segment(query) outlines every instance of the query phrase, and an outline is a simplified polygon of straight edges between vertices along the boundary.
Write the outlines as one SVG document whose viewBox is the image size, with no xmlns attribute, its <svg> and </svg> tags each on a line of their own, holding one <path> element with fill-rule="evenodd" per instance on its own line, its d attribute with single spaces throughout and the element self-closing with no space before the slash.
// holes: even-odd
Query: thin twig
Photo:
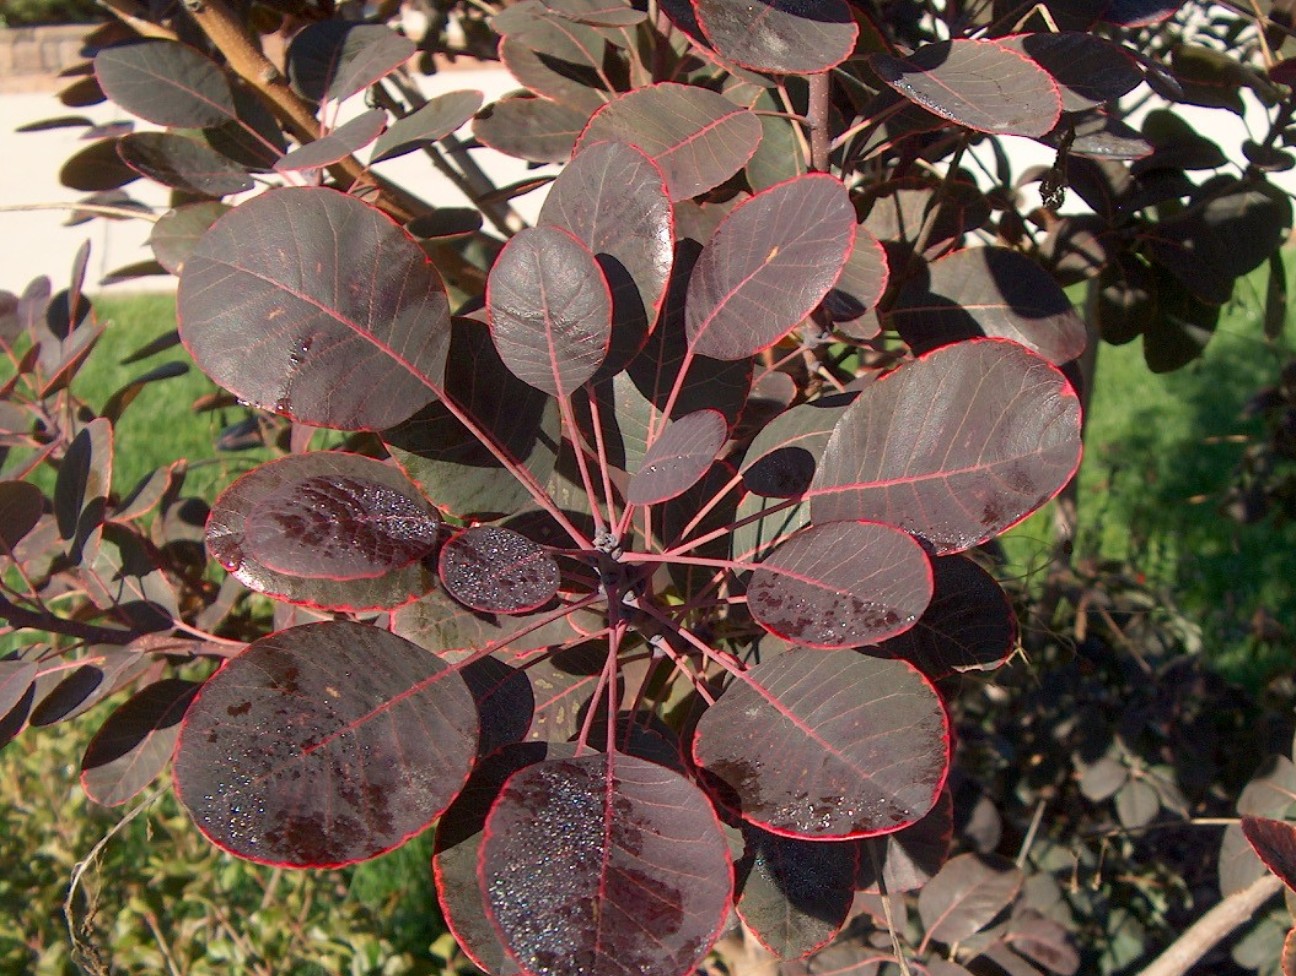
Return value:
<svg viewBox="0 0 1296 976">
<path fill-rule="evenodd" d="M 1138 976 L 1182 976 L 1209 951 L 1244 923 L 1252 919 L 1256 912 L 1271 898 L 1283 889 L 1283 884 L 1274 874 L 1267 873 L 1251 885 L 1226 897 L 1195 922 L 1150 965 Z"/>
<path fill-rule="evenodd" d="M 65 202 L 44 202 L 38 203 L 0 205 L 0 212 L 18 212 L 54 210 L 59 211 L 83 212 L 103 216 L 131 219 L 136 218 L 155 223 L 160 219 L 158 215 L 132 208 L 87 203 Z"/>
</svg>

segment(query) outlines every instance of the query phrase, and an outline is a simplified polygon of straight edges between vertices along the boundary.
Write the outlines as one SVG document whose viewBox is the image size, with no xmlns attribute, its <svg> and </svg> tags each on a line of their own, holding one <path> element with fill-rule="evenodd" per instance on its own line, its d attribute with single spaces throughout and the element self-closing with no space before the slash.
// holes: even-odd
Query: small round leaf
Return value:
<svg viewBox="0 0 1296 976">
<path fill-rule="evenodd" d="M 480 526 L 467 529 L 448 541 L 442 549 L 439 564 L 441 579 L 448 592 L 463 604 L 480 611 L 498 613 L 525 613 L 545 603 L 556 594 L 561 578 L 556 562 L 546 549 L 517 532 L 502 527 Z"/>
</svg>

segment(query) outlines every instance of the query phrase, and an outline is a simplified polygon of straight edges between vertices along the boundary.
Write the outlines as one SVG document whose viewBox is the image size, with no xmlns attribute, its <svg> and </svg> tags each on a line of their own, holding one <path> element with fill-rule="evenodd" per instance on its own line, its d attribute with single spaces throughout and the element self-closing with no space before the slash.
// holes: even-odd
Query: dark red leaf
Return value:
<svg viewBox="0 0 1296 976">
<path fill-rule="evenodd" d="M 508 952 L 528 974 L 597 973 L 601 976 L 684 976 L 701 961 L 719 934 L 729 908 L 732 881 L 728 847 L 708 798 L 682 775 L 644 760 L 620 754 L 600 754 L 565 760 L 552 760 L 526 767 L 509 778 L 487 819 L 478 870 L 488 914 Z"/>
<path fill-rule="evenodd" d="M 688 199 L 719 185 L 744 166 L 756 150 L 763 132 L 758 116 L 717 93 L 696 87 L 671 83 L 658 83 L 621 95 L 593 115 L 580 137 L 579 149 L 601 141 L 622 142 L 636 146 L 653 159 L 663 172 L 672 202 Z"/>
<path fill-rule="evenodd" d="M 625 0 L 541 0 L 543 7 L 552 13 L 571 21 L 602 27 L 630 27 L 643 21 L 647 16 L 646 12 L 637 9 Z"/>
<path fill-rule="evenodd" d="M 993 577 L 973 561 L 963 556 L 955 555 L 933 559 L 934 594 L 930 604 L 913 628 L 872 648 L 870 652 L 907 660 L 934 681 L 957 671 L 992 670 L 1005 662 L 1017 645 L 1017 620 L 1006 594 Z"/>
<path fill-rule="evenodd" d="M 736 795 L 743 819 L 781 835 L 827 840 L 869 836 L 901 829 L 921 819 L 935 804 L 947 775 L 950 754 L 949 719 L 932 685 L 905 662 L 877 660 L 851 651 L 826 653 L 794 648 L 738 676 L 698 723 L 692 752 L 698 765 L 724 782 Z"/>
<path fill-rule="evenodd" d="M 925 929 L 925 937 L 947 944 L 960 943 L 984 928 L 1015 899 L 1023 881 L 1023 872 L 1005 858 L 967 853 L 952 858 L 930 882 L 921 889 L 918 898 L 918 910 Z"/>
<path fill-rule="evenodd" d="M 824 298 L 824 308 L 833 323 L 840 328 L 845 324 L 848 334 L 865 339 L 849 326 L 875 307 L 885 291 L 889 280 L 889 269 L 886 251 L 881 242 L 866 228 L 860 225 L 857 229 L 854 247 L 838 279 Z"/>
<path fill-rule="evenodd" d="M 490 320 L 491 335 L 501 359 L 520 380 L 553 396 L 568 397 L 595 374 L 607 354 L 612 328 L 612 301 L 609 287 L 590 249 L 569 231 L 550 225 L 523 230 L 510 240 L 494 263 L 487 281 L 486 303 Z"/>
<path fill-rule="evenodd" d="M 129 134 L 118 139 L 117 150 L 123 161 L 134 171 L 168 187 L 201 196 L 220 197 L 249 190 L 256 184 L 243 168 L 198 140 L 165 132 L 142 132 Z"/>
<path fill-rule="evenodd" d="M 827 443 L 833 428 L 854 398 L 853 394 L 823 396 L 788 410 L 767 424 L 753 440 L 740 467 L 747 490 L 762 497 L 791 498 L 799 496 L 809 488 L 817 467 L 818 459 Z"/>
<path fill-rule="evenodd" d="M 44 497 L 38 486 L 22 481 L 2 481 L 0 485 L 0 542 L 4 555 L 11 555 L 12 549 L 37 525 L 44 508 Z M 0 707 L 0 714 L 6 710 Z"/>
<path fill-rule="evenodd" d="M 416 111 L 396 121 L 378 138 L 370 163 L 375 163 L 403 155 L 435 142 L 452 133 L 465 124 L 482 105 L 483 93 L 476 90 L 462 90 L 445 93 L 431 99 Z"/>
<path fill-rule="evenodd" d="M 772 552 L 753 573 L 747 588 L 747 603 L 752 616 L 772 633 L 801 645 L 825 649 L 841 649 L 876 643 L 909 629 L 931 600 L 933 583 L 930 562 L 922 548 L 910 535 L 884 524 L 850 521 L 819 524 L 799 532 Z"/>
<path fill-rule="evenodd" d="M 104 520 L 106 502 L 111 490 L 114 455 L 114 433 L 111 421 L 97 417 L 84 427 L 73 439 L 60 466 L 55 484 L 53 503 L 61 537 L 73 541 L 77 554 L 91 532 Z"/>
<path fill-rule="evenodd" d="M 16 659 L 0 660 L 0 717 L 7 715 L 26 697 L 36 681 L 38 667 L 35 662 Z"/>
<path fill-rule="evenodd" d="M 185 262 L 209 227 L 231 208 L 226 204 L 214 201 L 184 204 L 163 214 L 153 226 L 149 239 L 149 243 L 158 262 L 171 273 L 178 276 L 183 272 Z"/>
<path fill-rule="evenodd" d="M 700 410 L 670 421 L 646 452 L 640 466 L 630 479 L 626 489 L 626 502 L 635 505 L 655 504 L 680 495 L 701 479 L 718 455 L 728 436 L 728 425 L 723 415 L 717 410 Z"/>
<path fill-rule="evenodd" d="M 81 784 L 87 795 L 97 803 L 111 807 L 126 802 L 145 788 L 169 762 L 180 730 L 180 723 L 201 684 L 169 677 L 147 686 L 119 707 L 104 723 L 88 744 L 82 761 Z"/>
<path fill-rule="evenodd" d="M 976 340 L 944 347 L 898 369 L 865 389 L 842 417 L 826 447 L 810 491 L 812 520 L 816 522 L 868 519 L 898 526 L 930 543 L 940 555 L 960 551 L 993 537 L 1040 507 L 1069 481 L 1080 459 L 1080 406 L 1071 385 L 1055 367 L 1017 344 L 998 340 Z"/>
<path fill-rule="evenodd" d="M 556 594 L 561 579 L 557 563 L 545 548 L 511 529 L 489 526 L 470 527 L 451 539 L 442 547 L 439 563 L 440 576 L 448 592 L 457 600 L 478 611 L 511 614 L 528 612 L 544 604 Z"/>
<path fill-rule="evenodd" d="M 498 51 L 503 64 L 520 84 L 539 95 L 583 111 L 592 112 L 601 107 L 614 92 L 604 65 L 608 54 L 608 42 L 599 30 L 552 14 L 537 0 L 524 0 L 509 6 L 493 18 L 492 27 L 503 37 Z"/>
<path fill-rule="evenodd" d="M 997 39 L 997 43 L 1006 48 L 1024 53 L 1050 74 L 1058 85 L 1063 112 L 1076 112 L 1110 102 L 1130 92 L 1142 82 L 1144 76 L 1133 55 L 1121 46 L 1102 37 L 1077 31 L 1064 31 L 1057 33 L 1031 33 Z"/>
<path fill-rule="evenodd" d="M 86 663 L 72 670 L 43 674 L 36 688 L 36 696 L 29 721 L 32 726 L 46 726 L 69 720 L 83 713 L 110 695 L 133 682 L 153 664 L 148 657 L 116 645 L 97 645 L 92 650 L 93 663 Z"/>
<path fill-rule="evenodd" d="M 295 35 L 287 53 L 287 69 L 293 88 L 305 98 L 317 102 L 326 99 L 342 101 L 375 83 L 398 68 L 417 52 L 414 43 L 384 25 L 340 20 L 326 20 L 310 24 Z"/>
<path fill-rule="evenodd" d="M 482 109 L 473 121 L 473 133 L 480 142 L 504 154 L 539 163 L 567 161 L 578 138 L 589 120 L 589 112 L 569 107 L 547 99 L 513 95 L 498 100 Z"/>
<path fill-rule="evenodd" d="M 1034 910 L 1027 909 L 1014 916 L 1003 939 L 1022 956 L 1061 976 L 1073 976 L 1079 969 L 1081 961 L 1067 928 L 1051 918 L 1044 917 Z"/>
<path fill-rule="evenodd" d="M 1263 863 L 1290 889 L 1296 892 L 1296 825 L 1286 821 L 1254 816 L 1243 816 L 1241 822 L 1242 832 Z"/>
<path fill-rule="evenodd" d="M 295 867 L 330 867 L 365 860 L 397 846 L 429 825 L 450 803 L 468 777 L 476 752 L 478 729 L 473 698 L 457 673 L 420 647 L 374 627 L 333 620 L 277 632 L 250 645 L 207 682 L 185 716 L 174 766 L 176 792 L 201 831 L 221 848 L 253 861 Z"/>
<path fill-rule="evenodd" d="M 387 113 L 381 109 L 371 109 L 339 126 L 326 136 L 300 146 L 287 154 L 275 163 L 274 171 L 285 172 L 322 168 L 345 158 L 373 142 L 387 126 Z"/>
<path fill-rule="evenodd" d="M 85 192 L 97 192 L 117 189 L 139 178 L 139 174 L 124 163 L 117 152 L 118 137 L 110 137 L 93 143 L 66 159 L 59 172 L 59 182 L 68 188 Z"/>
<path fill-rule="evenodd" d="M 135 115 L 162 126 L 197 127 L 217 125 L 237 118 L 234 99 L 228 79 L 212 60 L 185 44 L 163 40 L 146 40 L 141 42 L 111 47 L 99 52 L 94 59 L 95 75 L 104 92 L 118 105 Z"/>
<path fill-rule="evenodd" d="M 826 174 L 808 174 L 763 191 L 733 209 L 713 234 L 692 272 L 685 307 L 687 333 L 695 353 L 723 360 L 743 359 L 773 344 L 809 314 L 835 284 L 850 253 L 855 237 L 855 212 L 842 182 Z"/>
<path fill-rule="evenodd" d="M 905 60 L 883 52 L 873 53 L 868 61 L 884 82 L 903 96 L 936 115 L 980 132 L 1039 137 L 1050 131 L 1058 121 L 1062 103 L 1057 83 L 1031 59 L 992 40 L 963 39 L 923 45 Z"/>
<path fill-rule="evenodd" d="M 701 29 L 720 54 L 739 65 L 758 71 L 780 74 L 811 74 L 826 71 L 847 58 L 853 50 L 858 31 L 850 6 L 842 0 L 807 3 L 802 0 L 759 0 L 755 4 L 737 0 L 696 0 L 696 13 Z"/>
<path fill-rule="evenodd" d="M 360 456 L 333 452 L 315 452 L 290 456 L 260 466 L 233 483 L 216 500 L 206 527 L 207 547 L 216 560 L 248 587 L 293 602 L 338 609 L 389 608 L 403 604 L 432 588 L 435 576 L 419 560 L 435 545 L 437 518 L 417 490 L 396 468 Z"/>
<path fill-rule="evenodd" d="M 880 867 L 886 891 L 893 895 L 922 888 L 941 869 L 949 853 L 953 829 L 954 807 L 951 792 L 945 789 L 930 812 L 911 826 L 878 838 L 869 838 L 856 842 L 860 846 L 856 887 L 861 890 L 880 891 L 876 866 Z"/>
<path fill-rule="evenodd" d="M 110 610 L 140 631 L 167 630 L 180 615 L 176 592 L 159 565 L 159 556 L 134 529 L 116 522 L 106 522 L 90 534 L 84 550 L 80 575 L 89 597 L 101 609 Z"/>
<path fill-rule="evenodd" d="M 220 218 L 202 238 L 181 275 L 177 302 L 181 336 L 200 368 L 244 400 L 315 426 L 371 431 L 396 425 L 433 399 L 440 390 L 451 329 L 445 287 L 417 243 L 385 215 L 351 197 L 328 189 L 286 188 L 264 193 Z"/>
<path fill-rule="evenodd" d="M 1140 27 L 1162 22 L 1183 6 L 1184 0 L 1109 0 L 1106 4 L 1101 6 L 1101 18 L 1103 22 L 1125 27 Z"/>
</svg>

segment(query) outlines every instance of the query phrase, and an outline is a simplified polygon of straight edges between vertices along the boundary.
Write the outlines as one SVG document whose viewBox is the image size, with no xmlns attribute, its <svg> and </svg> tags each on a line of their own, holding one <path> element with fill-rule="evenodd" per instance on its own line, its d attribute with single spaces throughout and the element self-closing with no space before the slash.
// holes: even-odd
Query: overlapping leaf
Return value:
<svg viewBox="0 0 1296 976">
<path fill-rule="evenodd" d="M 685 307 L 687 335 L 695 353 L 718 359 L 743 359 L 773 344 L 794 327 L 817 306 L 837 280 L 855 241 L 855 211 L 841 181 L 824 174 L 810 174 L 770 188 L 736 207 L 713 234 L 692 272 Z"/>
<path fill-rule="evenodd" d="M 928 542 L 940 555 L 963 550 L 994 536 L 1034 511 L 1060 490 L 1074 473 L 1080 459 L 1079 402 L 1067 379 L 1053 366 L 1019 345 L 1005 341 L 977 340 L 944 347 L 900 368 L 865 389 L 835 427 L 810 490 L 812 520 L 817 523 L 857 519 L 876 520 L 900 527 Z"/>
<path fill-rule="evenodd" d="M 153 226 L 149 239 L 149 243 L 158 262 L 174 275 L 180 275 L 187 259 L 210 226 L 230 209 L 229 205 L 215 201 L 207 201 L 182 205 L 163 214 Z"/>
<path fill-rule="evenodd" d="M 1050 74 L 1058 85 L 1063 112 L 1075 112 L 1113 101 L 1137 87 L 1144 78 L 1132 53 L 1107 39 L 1079 31 L 1064 31 L 1057 33 L 1038 32 L 997 39 L 997 43 L 1006 48 L 1024 53 Z"/>
<path fill-rule="evenodd" d="M 387 113 L 380 109 L 372 109 L 339 126 L 329 134 L 317 140 L 307 143 L 288 153 L 275 163 L 274 169 L 278 172 L 286 172 L 325 167 L 345 158 L 374 141 L 386 129 Z"/>
<path fill-rule="evenodd" d="M 539 163 L 567 161 L 589 119 L 589 113 L 547 99 L 528 96 L 511 95 L 495 101 L 477 113 L 473 123 L 473 133 L 480 142 L 504 154 Z"/>
<path fill-rule="evenodd" d="M 94 58 L 95 76 L 109 98 L 118 105 L 143 119 L 162 126 L 199 127 L 218 125 L 237 118 L 234 99 L 228 79 L 212 60 L 187 45 L 167 40 L 147 40 L 142 42 L 111 47 L 99 52 Z"/>
<path fill-rule="evenodd" d="M 719 778 L 734 796 L 743 819 L 780 835 L 818 839 L 845 839 L 895 831 L 918 821 L 933 807 L 945 781 L 949 759 L 949 720 L 935 690 L 916 670 L 903 662 L 872 659 L 851 651 L 826 653 L 796 648 L 747 670 L 700 719 L 693 745 L 693 757 L 706 772 Z"/>
<path fill-rule="evenodd" d="M 515 773 L 505 784 L 485 824 L 478 874 L 490 919 L 510 955 L 526 973 L 586 972 L 614 976 L 680 976 L 693 970 L 716 940 L 730 905 L 731 871 L 727 845 L 707 796 L 680 774 L 645 760 L 619 753 L 537 763 Z"/>
<path fill-rule="evenodd" d="M 403 155 L 435 142 L 452 133 L 465 124 L 482 105 L 483 93 L 472 89 L 445 93 L 431 99 L 415 112 L 396 121 L 378 138 L 371 160 L 371 164 Z"/>
<path fill-rule="evenodd" d="M 980 931 L 1014 900 L 1023 882 L 1023 872 L 1006 859 L 968 853 L 953 857 L 918 895 L 918 909 L 926 931 L 926 937 L 945 944 L 958 943 Z"/>
<path fill-rule="evenodd" d="M 117 152 L 132 170 L 165 186 L 201 196 L 218 197 L 247 191 L 254 186 L 254 181 L 242 167 L 198 140 L 163 132 L 130 133 L 118 139 Z"/>
<path fill-rule="evenodd" d="M 327 189 L 287 188 L 264 193 L 220 218 L 202 238 L 184 266 L 177 299 L 181 336 L 200 368 L 244 400 L 316 426 L 371 430 L 393 427 L 433 399 L 441 387 L 450 329 L 448 302 L 441 279 L 413 238 L 382 214 L 351 197 Z"/>
<path fill-rule="evenodd" d="M 641 505 L 654 504 L 678 496 L 694 485 L 705 473 L 719 453 L 728 436 L 728 425 L 723 415 L 715 410 L 701 410 L 686 415 L 668 423 L 646 452 L 640 465 L 631 478 L 626 489 L 626 499 L 630 504 Z"/>
<path fill-rule="evenodd" d="M 696 15 L 702 31 L 720 54 L 743 67 L 779 74 L 811 74 L 825 71 L 837 65 L 851 54 L 858 32 L 850 6 L 842 0 L 808 3 L 803 0 L 757 0 L 755 4 L 733 0 L 696 0 Z"/>
<path fill-rule="evenodd" d="M 294 89 L 304 97 L 313 101 L 332 100 L 341 101 L 377 82 L 413 56 L 416 49 L 413 42 L 381 24 L 367 24 L 341 20 L 326 20 L 310 24 L 295 35 L 287 53 L 287 70 Z"/>
<path fill-rule="evenodd" d="M 466 606 L 485 612 L 513 614 L 532 611 L 552 598 L 557 591 L 560 580 L 558 565 L 546 549 L 515 531 L 497 526 L 476 526 L 467 529 L 452 538 L 442 547 L 439 563 L 440 577 L 448 592 Z"/>
<path fill-rule="evenodd" d="M 208 681 L 186 715 L 174 765 L 176 792 L 201 831 L 220 847 L 248 860 L 294 867 L 333 867 L 369 858 L 401 844 L 441 814 L 465 782 L 476 753 L 478 726 L 473 698 L 457 673 L 419 647 L 378 628 L 345 622 L 325 622 L 284 630 L 255 642 Z"/>
<path fill-rule="evenodd" d="M 88 744 L 82 761 L 81 784 L 87 795 L 96 802 L 109 806 L 122 804 L 144 789 L 170 761 L 186 710 L 200 687 L 199 683 L 170 678 L 152 684 L 138 692 L 109 716 Z"/>
</svg>

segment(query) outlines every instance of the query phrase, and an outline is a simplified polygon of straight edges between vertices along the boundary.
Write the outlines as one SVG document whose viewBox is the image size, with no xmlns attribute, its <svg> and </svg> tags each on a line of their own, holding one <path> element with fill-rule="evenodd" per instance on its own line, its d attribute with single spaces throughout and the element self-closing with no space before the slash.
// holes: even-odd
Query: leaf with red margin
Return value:
<svg viewBox="0 0 1296 976">
<path fill-rule="evenodd" d="M 906 98 L 938 116 L 980 132 L 1031 137 L 1043 136 L 1057 124 L 1062 107 L 1057 82 L 1031 59 L 992 40 L 962 39 L 923 45 L 905 59 L 880 51 L 869 56 L 869 62 L 882 81 Z"/>
<path fill-rule="evenodd" d="M 539 218 L 539 223 L 561 226 L 587 245 L 594 254 L 611 290 L 613 309 L 613 330 L 609 354 L 598 374 L 607 377 L 621 371 L 642 347 L 646 337 L 653 331 L 663 304 L 673 263 L 674 220 L 663 174 L 651 158 L 638 149 L 618 142 L 587 144 L 552 184 Z"/>
<path fill-rule="evenodd" d="M 941 794 L 932 810 L 919 821 L 904 829 L 876 838 L 869 838 L 856 842 L 860 846 L 855 887 L 862 891 L 878 892 L 879 888 L 874 858 L 878 858 L 886 891 L 893 895 L 920 889 L 938 873 L 948 857 L 953 831 L 953 797 L 948 787 Z"/>
<path fill-rule="evenodd" d="M 825 449 L 809 493 L 813 522 L 867 519 L 895 525 L 923 539 L 942 555 L 968 549 L 1002 532 L 1043 505 L 1068 482 L 1078 466 L 1081 452 L 1079 400 L 1064 375 L 1041 357 L 1014 343 L 1001 340 L 975 340 L 943 347 L 902 366 L 865 389 L 839 421 Z"/>
<path fill-rule="evenodd" d="M 1296 927 L 1286 933 L 1281 955 L 1281 964 L 1283 976 L 1296 976 Z"/>
<path fill-rule="evenodd" d="M 1142 82 L 1143 74 L 1134 55 L 1121 46 L 1101 37 L 1078 31 L 1064 31 L 1057 33 L 1031 33 L 995 39 L 1004 47 L 1025 54 L 1051 75 L 1058 84 L 1063 112 L 1077 112 L 1108 103 L 1130 92 Z"/>
<path fill-rule="evenodd" d="M 683 976 L 700 963 L 720 933 L 729 909 L 732 879 L 728 846 L 709 800 L 693 783 L 669 769 L 635 757 L 613 753 L 542 762 L 514 773 L 505 784 L 486 821 L 477 870 L 489 917 L 506 949 L 525 973 L 596 972 L 604 976 Z"/>
<path fill-rule="evenodd" d="M 185 262 L 200 240 L 213 223 L 231 209 L 227 204 L 215 201 L 205 201 L 180 206 L 163 214 L 154 225 L 149 237 L 149 244 L 158 262 L 171 273 L 178 276 L 182 273 Z"/>
<path fill-rule="evenodd" d="M 1244 816 L 1241 820 L 1241 829 L 1248 842 L 1263 862 L 1289 889 L 1296 891 L 1296 824 L 1285 821 L 1261 817 Z"/>
<path fill-rule="evenodd" d="M 416 111 L 396 121 L 377 140 L 369 165 L 401 156 L 438 141 L 466 124 L 482 105 L 484 96 L 481 91 L 471 89 L 448 92 L 430 99 Z"/>
<path fill-rule="evenodd" d="M 386 609 L 399 606 L 429 591 L 435 584 L 435 576 L 419 559 L 431 548 L 436 516 L 413 485 L 395 467 L 360 456 L 335 452 L 316 452 L 285 457 L 260 466 L 231 484 L 216 500 L 206 526 L 206 546 L 213 557 L 249 588 L 295 603 L 334 609 Z M 295 508 L 293 495 L 304 487 L 329 488 L 331 514 L 347 516 L 344 524 L 298 512 L 291 517 L 301 524 L 301 532 L 286 533 L 275 522 L 275 514 L 285 507 Z M 398 537 L 403 527 L 422 526 L 409 541 Z M 263 562 L 258 547 L 275 563 L 288 569 L 279 570 Z M 396 524 L 384 525 L 383 513 L 398 515 Z M 351 546 L 367 540 L 367 551 L 351 551 Z M 317 544 L 316 561 L 312 566 L 312 547 Z M 299 575 L 302 568 L 314 575 Z M 376 507 L 365 515 L 370 502 Z"/>
<path fill-rule="evenodd" d="M 293 88 L 306 99 L 318 102 L 326 98 L 341 101 L 375 83 L 398 68 L 417 52 L 414 43 L 384 25 L 359 23 L 340 20 L 328 20 L 310 24 L 294 36 L 286 57 L 286 66 Z"/>
<path fill-rule="evenodd" d="M 279 159 L 273 167 L 276 172 L 287 172 L 324 167 L 343 159 L 370 144 L 386 129 L 388 116 L 385 110 L 373 108 L 339 126 L 326 136 L 300 146 Z"/>
<path fill-rule="evenodd" d="M 381 212 L 349 196 L 322 188 L 285 188 L 268 191 L 222 216 L 204 235 L 186 263 L 177 296 L 181 338 L 201 369 L 243 400 L 311 425 L 349 430 L 381 430 L 401 422 L 440 394 L 450 334 L 450 316 L 444 284 L 415 239 Z"/>
<path fill-rule="evenodd" d="M 850 327 L 875 307 L 886 290 L 890 275 L 886 250 L 880 241 L 868 228 L 861 225 L 857 227 L 854 247 L 838 279 L 824 298 L 824 308 L 834 325 L 840 328 L 845 323 L 848 334 L 862 339 L 870 336 L 859 335 L 858 326 Z"/>
<path fill-rule="evenodd" d="M 602 140 L 632 144 L 647 154 L 662 170 L 672 202 L 689 199 L 717 186 L 739 171 L 757 150 L 763 130 L 758 116 L 746 108 L 734 104 L 720 94 L 693 86 L 671 83 L 658 83 L 621 95 L 593 114 L 579 139 L 578 150 Z"/>
<path fill-rule="evenodd" d="M 991 575 L 970 559 L 960 555 L 933 558 L 934 594 L 931 602 L 912 629 L 868 649 L 870 653 L 907 660 L 934 681 L 953 673 L 997 668 L 1006 661 L 1016 647 L 1018 632 L 1016 616 L 1004 590 Z"/>
<path fill-rule="evenodd" d="M 255 182 L 243 167 L 212 149 L 204 142 L 167 132 L 139 132 L 122 136 L 117 143 L 117 151 L 123 162 L 134 171 L 167 187 L 206 197 L 220 197 L 253 189 Z"/>
<path fill-rule="evenodd" d="M 588 246 L 562 227 L 548 225 L 523 230 L 511 239 L 498 256 L 487 278 L 486 302 L 492 338 L 502 361 L 524 383 L 557 397 L 568 397 L 595 374 L 607 354 L 612 332 L 612 299 L 608 283 Z"/>
<path fill-rule="evenodd" d="M 99 645 L 92 648 L 91 661 L 70 670 L 47 672 L 39 677 L 29 723 L 34 727 L 46 726 L 75 718 L 107 697 L 132 683 L 152 666 L 149 658 L 130 649 L 115 645 Z"/>
<path fill-rule="evenodd" d="M 690 413 L 669 422 L 645 453 L 638 469 L 631 477 L 627 485 L 625 496 L 628 504 L 639 505 L 655 504 L 681 495 L 701 479 L 718 455 L 728 436 L 728 423 L 719 411 L 707 409 Z"/>
<path fill-rule="evenodd" d="M 462 787 L 475 760 L 479 725 L 473 698 L 458 674 L 424 649 L 375 627 L 331 620 L 278 632 L 254 642 L 207 681 L 185 717 L 174 763 L 175 790 L 197 826 L 217 846 L 247 860 L 289 867 L 335 867 L 371 858 L 406 842 L 441 814 Z"/>
<path fill-rule="evenodd" d="M 138 794 L 163 770 L 171 758 L 184 714 L 202 684 L 169 677 L 151 684 L 138 692 L 109 716 L 88 744 L 82 761 L 80 781 L 83 789 L 92 800 L 106 806 L 120 805 Z"/>
<path fill-rule="evenodd" d="M 502 37 L 498 53 L 503 64 L 521 86 L 539 95 L 587 112 L 593 112 L 615 93 L 604 67 L 608 57 L 609 44 L 603 33 L 592 27 L 575 23 L 550 13 L 536 0 L 523 0 L 507 7 L 492 18 L 491 26 Z"/>
<path fill-rule="evenodd" d="M 918 910 L 925 929 L 925 937 L 947 944 L 960 943 L 984 928 L 1015 899 L 1023 881 L 1023 872 L 1010 861 L 999 856 L 968 853 L 951 858 L 936 876 L 918 894 Z"/>
<path fill-rule="evenodd" d="M 886 524 L 850 521 L 815 525 L 798 533 L 774 550 L 752 574 L 747 587 L 747 605 L 754 619 L 773 634 L 804 646 L 828 650 L 850 648 L 875 643 L 908 630 L 927 607 L 933 594 L 932 565 L 922 548 L 910 535 Z"/>
<path fill-rule="evenodd" d="M 743 0 L 696 0 L 696 15 L 702 31 L 720 54 L 741 66 L 758 71 L 782 74 L 812 74 L 827 71 L 846 59 L 854 48 L 858 30 L 849 5 L 841 0 L 821 0 L 812 4 L 799 0 L 760 0 L 756 4 Z"/>
<path fill-rule="evenodd" d="M 739 360 L 769 347 L 803 320 L 820 302 L 837 281 L 855 240 L 855 211 L 842 182 L 826 174 L 807 174 L 762 191 L 734 208 L 715 231 L 693 269 L 685 302 L 686 330 L 694 353 L 724 360 Z"/>
<path fill-rule="evenodd" d="M 311 459 L 316 455 L 294 455 L 279 462 L 278 473 L 285 477 L 280 485 L 253 502 L 244 527 L 244 553 L 273 572 L 291 576 L 339 581 L 374 579 L 406 567 L 429 554 L 437 543 L 440 519 L 410 484 L 400 484 L 386 464 L 349 454 L 351 471 L 339 474 L 332 457 L 323 469 Z"/>
<path fill-rule="evenodd" d="M 745 488 L 756 495 L 775 498 L 795 498 L 809 488 L 817 468 L 817 462 L 836 424 L 856 394 L 848 393 L 822 396 L 787 410 L 765 425 L 752 441 L 740 466 Z"/>
<path fill-rule="evenodd" d="M 699 720 L 692 751 L 697 765 L 726 783 L 736 796 L 743 819 L 781 835 L 825 840 L 863 837 L 902 829 L 924 817 L 940 796 L 950 764 L 949 718 L 933 686 L 905 662 L 877 660 L 851 651 L 825 653 L 794 648 L 737 676 L 721 697 Z"/>
<path fill-rule="evenodd" d="M 735 865 L 738 877 L 736 911 L 760 944 L 782 960 L 800 958 L 815 952 L 836 936 L 845 922 L 854 899 L 855 849 L 852 845 L 826 843 L 781 837 L 745 823 L 742 830 L 747 846 L 742 859 Z"/>
<path fill-rule="evenodd" d="M 510 95 L 493 102 L 478 113 L 473 122 L 473 135 L 483 144 L 504 154 L 539 163 L 564 162 L 571 156 L 573 148 L 589 120 L 589 113 L 546 99 L 520 95 Z"/>
<path fill-rule="evenodd" d="M 926 274 L 913 277 L 902 287 L 888 313 L 893 326 L 917 355 L 958 341 L 987 336 L 1014 340 L 1056 364 L 1066 363 L 1082 354 L 1087 342 L 1086 328 L 1064 291 L 1050 274 L 1029 257 L 1006 248 L 990 246 L 959 250 L 926 266 Z"/>
<path fill-rule="evenodd" d="M 557 563 L 545 548 L 511 529 L 492 526 L 478 526 L 465 529 L 445 543 L 439 558 L 439 573 L 443 584 L 450 595 L 470 608 L 483 612 L 512 614 L 529 612 L 549 601 L 557 592 L 561 580 Z"/>
<path fill-rule="evenodd" d="M 195 128 L 222 124 L 237 119 L 234 97 L 228 79 L 212 60 L 188 45 L 166 40 L 146 40 L 141 42 L 115 46 L 101 51 L 94 58 L 95 75 L 104 93 L 125 110 L 157 125 Z"/>
</svg>

